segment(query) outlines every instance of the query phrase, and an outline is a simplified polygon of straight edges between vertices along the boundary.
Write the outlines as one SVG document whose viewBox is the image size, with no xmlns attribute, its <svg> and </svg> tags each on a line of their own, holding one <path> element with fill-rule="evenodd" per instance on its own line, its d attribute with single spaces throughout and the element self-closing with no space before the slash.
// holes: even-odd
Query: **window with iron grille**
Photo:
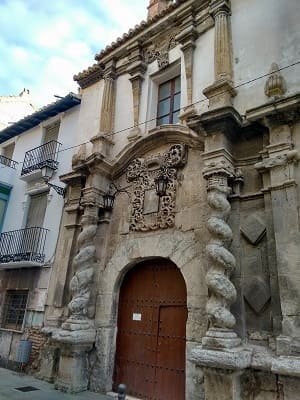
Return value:
<svg viewBox="0 0 300 400">
<path fill-rule="evenodd" d="M 16 330 L 21 330 L 22 328 L 25 314 L 28 296 L 28 290 L 7 290 L 5 300 L 3 311 L 2 328 Z"/>
<path fill-rule="evenodd" d="M 177 77 L 166 82 L 165 82 L 159 86 L 158 97 L 157 125 L 170 124 L 174 124 L 178 123 L 179 119 L 178 118 L 180 110 L 181 81 L 181 77 L 177 75 Z"/>
</svg>

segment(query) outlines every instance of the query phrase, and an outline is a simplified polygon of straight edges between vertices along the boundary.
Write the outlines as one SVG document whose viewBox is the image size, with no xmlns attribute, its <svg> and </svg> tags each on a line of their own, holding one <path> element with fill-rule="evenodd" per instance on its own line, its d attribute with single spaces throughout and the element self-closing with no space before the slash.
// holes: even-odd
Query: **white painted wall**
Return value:
<svg viewBox="0 0 300 400">
<path fill-rule="evenodd" d="M 208 110 L 208 102 L 207 98 L 202 94 L 203 90 L 214 82 L 214 29 L 210 29 L 202 35 L 200 35 L 196 42 L 196 47 L 194 52 L 193 75 L 193 102 L 196 102 L 195 107 L 198 112 L 202 113 Z"/>
<path fill-rule="evenodd" d="M 85 89 L 82 89 L 81 94 L 81 103 L 79 112 L 78 123 L 78 140 L 82 143 L 87 141 L 91 138 L 99 133 L 100 116 L 103 90 L 104 84 L 102 79 L 101 81 L 96 83 Z M 87 145 L 87 149 L 91 149 L 92 145 Z M 76 152 L 76 150 L 73 151 Z"/>
<path fill-rule="evenodd" d="M 48 190 L 48 188 L 43 182 L 41 178 L 35 181 L 28 183 L 20 179 L 23 159 L 24 161 L 25 152 L 41 145 L 42 142 L 43 130 L 42 126 L 37 126 L 19 136 L 16 141 L 13 159 L 20 162 L 15 171 L 7 167 L 0 169 L 0 181 L 12 186 L 12 188 L 2 231 L 5 232 L 24 228 L 26 221 L 30 194 Z M 61 121 L 58 138 L 58 140 L 62 145 L 58 157 L 59 165 L 57 170 L 51 179 L 51 183 L 61 186 L 65 185 L 59 181 L 59 176 L 71 171 L 71 163 L 73 150 L 69 148 L 79 143 L 78 126 L 79 105 L 68 111 L 46 121 L 43 125 L 53 122 L 59 118 Z M 43 227 L 49 229 L 45 249 L 46 261 L 51 261 L 55 251 L 58 235 L 64 199 L 51 189 L 48 196 L 48 202 Z"/>
<path fill-rule="evenodd" d="M 281 68 L 300 60 L 300 31 L 299 27 L 300 11 L 300 5 L 299 0 L 290 0 L 286 1 L 278 0 L 232 0 L 232 18 L 233 54 L 234 80 L 235 86 L 256 78 L 269 72 L 271 63 L 275 62 Z M 244 114 L 246 110 L 264 103 L 269 100 L 264 93 L 264 86 L 267 78 L 263 78 L 239 88 L 234 104 L 240 113 Z M 287 96 L 300 90 L 300 65 L 281 71 L 287 82 Z"/>
<path fill-rule="evenodd" d="M 129 79 L 131 75 L 127 74 L 119 76 L 116 82 L 116 93 L 115 112 L 114 131 L 116 134 L 112 136 L 112 140 L 116 143 L 113 149 L 113 155 L 117 154 L 128 142 L 127 138 L 134 123 L 133 116 L 133 102 L 132 85 Z"/>
</svg>

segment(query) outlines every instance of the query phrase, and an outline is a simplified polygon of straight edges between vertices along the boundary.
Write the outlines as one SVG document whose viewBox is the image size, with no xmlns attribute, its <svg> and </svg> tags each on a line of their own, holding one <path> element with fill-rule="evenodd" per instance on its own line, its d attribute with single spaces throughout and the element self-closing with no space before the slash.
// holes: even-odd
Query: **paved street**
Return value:
<svg viewBox="0 0 300 400">
<path fill-rule="evenodd" d="M 28 399 L 33 400 L 95 400 L 113 400 L 114 397 L 102 395 L 97 393 L 85 392 L 73 395 L 60 392 L 60 391 L 55 390 L 53 385 L 24 374 L 11 371 L 6 369 L 0 368 L 0 400 L 24 400 Z M 22 391 L 16 389 L 18 388 L 25 388 L 31 387 L 31 391 Z"/>
</svg>

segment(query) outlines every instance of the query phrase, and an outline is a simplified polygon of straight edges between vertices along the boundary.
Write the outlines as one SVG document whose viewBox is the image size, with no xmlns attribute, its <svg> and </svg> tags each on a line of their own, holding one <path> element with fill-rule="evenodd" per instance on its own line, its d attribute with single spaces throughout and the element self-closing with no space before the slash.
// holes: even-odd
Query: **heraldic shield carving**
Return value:
<svg viewBox="0 0 300 400">
<path fill-rule="evenodd" d="M 130 231 L 147 231 L 168 228 L 174 226 L 175 218 L 175 209 L 176 193 L 178 182 L 178 170 L 186 164 L 187 154 L 187 149 L 185 145 L 179 144 L 173 144 L 167 152 L 144 158 L 136 158 L 129 166 L 127 170 L 127 180 L 133 184 L 132 188 L 130 226 Z M 166 194 L 160 197 L 156 194 L 155 187 L 155 180 L 163 169 L 168 178 Z"/>
</svg>

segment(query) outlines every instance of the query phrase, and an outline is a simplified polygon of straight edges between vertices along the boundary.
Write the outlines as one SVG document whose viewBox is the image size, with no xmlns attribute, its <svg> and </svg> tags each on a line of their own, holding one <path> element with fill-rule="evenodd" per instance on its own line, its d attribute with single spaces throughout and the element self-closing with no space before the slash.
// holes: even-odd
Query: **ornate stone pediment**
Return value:
<svg viewBox="0 0 300 400">
<path fill-rule="evenodd" d="M 127 170 L 127 180 L 133 184 L 131 204 L 130 231 L 145 231 L 168 228 L 174 226 L 175 218 L 175 207 L 177 184 L 177 173 L 179 168 L 184 166 L 186 162 L 187 150 L 185 145 L 180 144 L 176 144 L 171 146 L 169 150 L 162 154 L 159 154 L 145 158 L 137 158 L 132 161 Z M 159 197 L 155 191 L 155 179 L 163 168 L 169 179 L 165 196 Z"/>
</svg>

